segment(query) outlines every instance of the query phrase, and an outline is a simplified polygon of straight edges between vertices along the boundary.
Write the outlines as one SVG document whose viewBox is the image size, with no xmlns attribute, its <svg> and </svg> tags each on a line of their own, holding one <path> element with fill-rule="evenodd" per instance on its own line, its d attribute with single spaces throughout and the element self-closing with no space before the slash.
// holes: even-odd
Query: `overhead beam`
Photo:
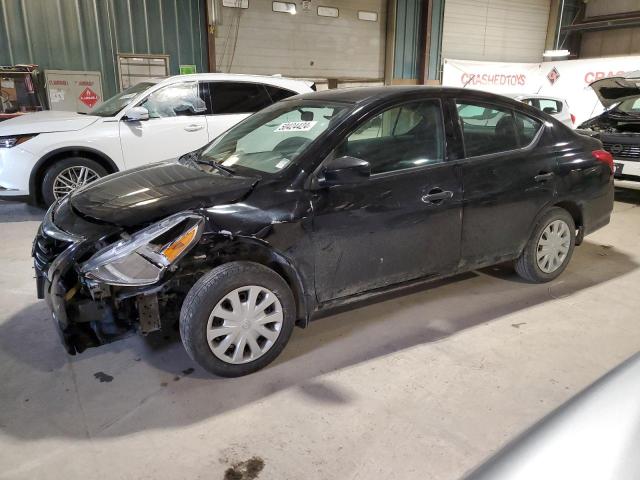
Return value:
<svg viewBox="0 0 640 480">
<path fill-rule="evenodd" d="M 627 28 L 640 27 L 640 11 L 635 11 L 624 14 L 594 17 L 590 17 L 581 22 L 561 27 L 561 32 L 564 33 L 588 31 L 597 31 Z"/>
</svg>

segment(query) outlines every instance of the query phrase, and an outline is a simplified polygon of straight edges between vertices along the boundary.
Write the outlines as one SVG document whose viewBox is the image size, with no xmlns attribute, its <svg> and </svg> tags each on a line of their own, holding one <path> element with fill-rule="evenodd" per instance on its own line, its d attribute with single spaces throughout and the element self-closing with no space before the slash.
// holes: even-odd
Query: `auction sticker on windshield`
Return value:
<svg viewBox="0 0 640 480">
<path fill-rule="evenodd" d="M 310 130 L 316 125 L 317 121 L 300 121 L 296 122 L 285 122 L 278 126 L 274 132 L 302 132 Z"/>
</svg>

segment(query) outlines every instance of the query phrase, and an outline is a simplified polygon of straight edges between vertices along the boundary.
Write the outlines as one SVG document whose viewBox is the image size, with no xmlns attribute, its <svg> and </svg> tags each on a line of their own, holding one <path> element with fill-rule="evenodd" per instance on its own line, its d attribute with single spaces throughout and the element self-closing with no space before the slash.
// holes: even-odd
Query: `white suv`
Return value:
<svg viewBox="0 0 640 480">
<path fill-rule="evenodd" d="M 105 175 L 156 161 L 173 159 L 201 147 L 249 115 L 277 101 L 298 94 L 312 91 L 314 83 L 278 77 L 228 74 L 196 74 L 176 76 L 156 81 L 146 81 L 121 92 L 100 105 L 87 115 L 69 112 L 48 111 L 33 113 L 0 123 L 0 199 L 22 199 L 49 204 L 77 187 Z"/>
</svg>

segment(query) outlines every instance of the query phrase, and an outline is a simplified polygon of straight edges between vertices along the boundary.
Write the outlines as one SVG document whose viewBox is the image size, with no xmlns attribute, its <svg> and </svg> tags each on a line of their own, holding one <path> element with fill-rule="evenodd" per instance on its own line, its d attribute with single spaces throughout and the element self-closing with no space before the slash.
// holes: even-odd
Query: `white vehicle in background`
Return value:
<svg viewBox="0 0 640 480">
<path fill-rule="evenodd" d="M 108 174 L 139 166 L 152 161 L 170 160 L 201 147 L 249 115 L 287 97 L 315 90 L 312 82 L 279 77 L 212 73 L 174 76 L 156 81 L 145 81 L 119 93 L 95 108 L 87 115 L 70 112 L 43 111 L 29 114 L 0 123 L 0 198 L 27 200 L 49 204 L 78 187 Z"/>
<path fill-rule="evenodd" d="M 575 125 L 575 116 L 570 113 L 569 106 L 566 100 L 559 98 L 536 94 L 502 94 L 504 95 L 534 107 L 552 116 L 569 127 L 574 129 Z"/>
</svg>

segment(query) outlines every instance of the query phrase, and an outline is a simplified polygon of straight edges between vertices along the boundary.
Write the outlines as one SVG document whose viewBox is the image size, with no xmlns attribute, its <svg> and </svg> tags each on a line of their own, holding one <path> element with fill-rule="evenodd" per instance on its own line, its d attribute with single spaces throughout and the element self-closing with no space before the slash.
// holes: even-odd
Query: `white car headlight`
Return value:
<svg viewBox="0 0 640 480">
<path fill-rule="evenodd" d="M 0 136 L 0 148 L 11 148 L 22 143 L 23 143 L 36 136 L 38 134 L 30 134 L 28 135 L 4 136 Z"/>
<path fill-rule="evenodd" d="M 157 282 L 166 268 L 177 261 L 197 243 L 201 235 L 204 222 L 203 217 L 189 213 L 178 213 L 135 233 L 128 238 L 120 240 L 99 251 L 83 264 L 80 271 L 88 278 L 97 280 L 110 285 L 129 286 L 138 286 L 149 285 Z"/>
</svg>

